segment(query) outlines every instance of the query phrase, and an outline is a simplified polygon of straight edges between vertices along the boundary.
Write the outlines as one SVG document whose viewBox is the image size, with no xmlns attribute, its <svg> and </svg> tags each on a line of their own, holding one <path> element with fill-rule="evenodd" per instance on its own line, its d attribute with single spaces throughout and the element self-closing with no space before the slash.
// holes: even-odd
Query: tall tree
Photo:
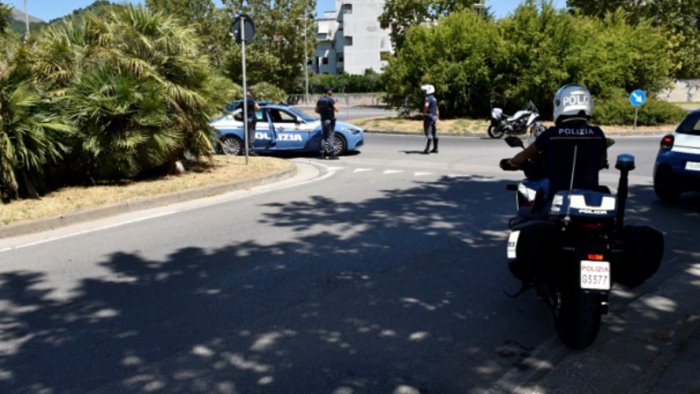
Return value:
<svg viewBox="0 0 700 394">
<path fill-rule="evenodd" d="M 300 89 L 305 60 L 305 54 L 312 55 L 315 47 L 316 39 L 314 16 L 316 0 L 279 0 L 272 2 L 268 0 L 251 0 L 247 2 L 248 7 L 243 7 L 244 0 L 222 0 L 230 23 L 241 13 L 246 13 L 253 19 L 255 26 L 255 35 L 246 52 L 247 60 L 248 81 L 252 84 L 263 82 L 270 82 L 289 92 Z M 235 81 L 241 81 L 241 48 L 228 37 L 229 46 L 226 73 Z"/>
<path fill-rule="evenodd" d="M 700 24 L 700 0 L 660 0 L 650 1 L 628 0 L 568 0 L 567 4 L 571 9 L 584 15 L 596 16 L 602 18 L 608 13 L 621 9 L 625 11 L 628 22 L 635 25 L 645 20 L 650 21 L 652 25 L 664 30 L 669 35 L 668 44 L 669 54 L 675 65 L 675 77 L 680 78 L 700 78 Z"/>
<path fill-rule="evenodd" d="M 381 27 L 385 29 L 390 28 L 392 41 L 398 51 L 403 46 L 407 29 L 412 26 L 424 23 L 429 23 L 434 22 L 447 15 L 453 12 L 464 9 L 469 9 L 475 4 L 480 2 L 476 0 L 387 0 L 384 5 L 383 13 L 380 15 L 379 20 Z"/>
<path fill-rule="evenodd" d="M 207 54 L 214 65 L 220 66 L 223 58 L 223 42 L 228 39 L 229 28 L 224 11 L 216 8 L 212 0 L 145 0 L 147 7 L 155 12 L 163 12 L 172 16 L 182 21 L 186 25 L 191 27 L 198 34 L 201 44 L 200 52 Z"/>
<path fill-rule="evenodd" d="M 0 3 L 0 36 L 4 35 L 5 33 L 6 28 L 9 26 L 9 22 L 11 17 L 11 9 L 6 5 L 1 2 Z"/>
</svg>

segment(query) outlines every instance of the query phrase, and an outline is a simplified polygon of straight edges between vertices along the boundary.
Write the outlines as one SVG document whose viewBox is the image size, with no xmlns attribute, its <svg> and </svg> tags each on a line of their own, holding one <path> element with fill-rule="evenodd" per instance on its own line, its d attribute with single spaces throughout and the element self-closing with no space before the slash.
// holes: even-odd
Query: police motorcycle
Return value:
<svg viewBox="0 0 700 394">
<path fill-rule="evenodd" d="M 490 137 L 496 139 L 502 138 L 505 135 L 524 135 L 528 134 L 536 136 L 542 133 L 545 129 L 544 125 L 539 121 L 536 120 L 540 117 L 538 109 L 532 101 L 529 101 L 525 109 L 517 111 L 513 116 L 506 115 L 501 108 L 493 107 L 491 113 L 490 124 L 487 131 Z"/>
<path fill-rule="evenodd" d="M 520 183 L 507 185 L 507 189 L 516 192 L 517 215 L 509 221 L 510 233 L 507 246 L 507 255 L 511 272 L 524 282 L 519 292 L 510 296 L 514 298 L 534 287 L 538 298 L 548 304 L 553 312 L 556 331 L 561 341 L 570 348 L 581 349 L 588 347 L 595 341 L 600 328 L 601 316 L 608 312 L 611 287 L 616 283 L 633 289 L 657 272 L 663 254 L 664 240 L 662 232 L 648 226 L 630 226 L 624 224 L 625 207 L 628 195 L 628 175 L 635 167 L 633 155 L 620 154 L 614 167 L 620 171 L 617 195 L 612 195 L 606 186 L 596 190 L 583 190 L 571 189 L 558 192 L 548 201 L 548 183 L 542 156 L 538 155 L 522 167 L 526 177 Z M 506 141 L 510 147 L 524 147 L 521 139 L 509 136 Z"/>
</svg>

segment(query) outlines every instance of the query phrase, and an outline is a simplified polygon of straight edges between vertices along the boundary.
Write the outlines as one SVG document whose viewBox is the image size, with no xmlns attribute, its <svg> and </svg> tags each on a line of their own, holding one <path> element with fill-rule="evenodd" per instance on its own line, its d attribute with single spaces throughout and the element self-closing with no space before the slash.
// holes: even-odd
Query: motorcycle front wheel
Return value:
<svg viewBox="0 0 700 394">
<path fill-rule="evenodd" d="M 584 349 L 592 344 L 595 340 L 600 329 L 601 317 L 600 300 L 598 296 L 594 294 L 585 293 L 574 286 L 567 286 L 564 288 L 560 287 L 556 292 L 553 308 L 557 333 L 561 341 L 568 347 L 578 350 Z"/>
<path fill-rule="evenodd" d="M 504 131 L 500 128 L 495 125 L 491 124 L 488 128 L 487 132 L 490 137 L 494 139 L 498 139 L 503 137 L 504 133 Z"/>
</svg>

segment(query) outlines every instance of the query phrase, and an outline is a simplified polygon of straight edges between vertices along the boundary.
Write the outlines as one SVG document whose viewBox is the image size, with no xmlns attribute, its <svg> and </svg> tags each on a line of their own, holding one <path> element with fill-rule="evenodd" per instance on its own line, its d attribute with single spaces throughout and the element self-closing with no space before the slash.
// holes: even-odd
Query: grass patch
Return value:
<svg viewBox="0 0 700 394">
<path fill-rule="evenodd" d="M 215 155 L 210 163 L 201 162 L 192 164 L 185 173 L 178 175 L 170 175 L 163 178 L 135 181 L 128 181 L 94 186 L 62 188 L 44 196 L 39 200 L 20 200 L 0 205 L 0 222 L 4 225 L 25 221 L 52 217 L 72 212 L 114 204 L 134 199 L 154 196 L 253 178 L 293 168 L 294 164 L 285 160 L 267 157 L 251 157 L 247 166 L 244 157 Z"/>
<path fill-rule="evenodd" d="M 353 120 L 352 123 L 370 132 L 405 133 L 423 135 L 423 126 L 422 119 L 418 118 L 403 118 L 395 116 L 393 117 L 371 118 Z M 457 119 L 450 119 L 440 120 L 437 125 L 438 133 L 446 135 L 487 135 L 487 130 L 490 123 L 487 119 L 477 119 L 459 118 Z M 670 132 L 674 130 L 677 125 L 638 126 L 635 130 L 632 125 L 602 125 L 604 132 L 616 133 L 633 132 Z M 548 127 L 552 125 L 550 121 L 543 124 Z"/>
</svg>

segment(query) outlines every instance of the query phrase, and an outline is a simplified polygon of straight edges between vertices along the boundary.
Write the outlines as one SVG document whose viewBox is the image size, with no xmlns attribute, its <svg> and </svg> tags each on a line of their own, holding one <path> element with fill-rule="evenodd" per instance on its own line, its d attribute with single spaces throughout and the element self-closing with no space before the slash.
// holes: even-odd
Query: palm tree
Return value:
<svg viewBox="0 0 700 394">
<path fill-rule="evenodd" d="M 165 109 L 170 122 L 165 131 L 177 137 L 177 144 L 170 152 L 169 160 L 174 160 L 186 150 L 196 155 L 206 155 L 211 151 L 212 131 L 208 124 L 212 114 L 220 110 L 227 99 L 225 92 L 233 89 L 232 83 L 216 76 L 209 64 L 207 57 L 200 52 L 201 45 L 195 31 L 191 28 L 182 26 L 178 20 L 167 14 L 159 12 L 153 12 L 142 6 L 127 5 L 122 7 L 113 7 L 108 17 L 107 28 L 103 37 L 118 56 L 119 65 L 131 71 L 136 77 L 151 81 L 157 85 L 165 103 Z M 214 85 L 221 85 L 218 90 L 214 90 Z"/>
<path fill-rule="evenodd" d="M 47 29 L 37 38 L 33 70 L 50 88 L 50 95 L 66 105 L 63 109 L 79 131 L 73 145 L 80 152 L 78 164 L 92 177 L 105 178 L 131 177 L 141 172 L 174 163 L 186 150 L 200 157 L 209 155 L 213 133 L 208 124 L 212 114 L 222 108 L 227 98 L 223 93 L 232 88 L 232 84 L 214 76 L 206 58 L 200 54 L 197 38 L 191 29 L 181 26 L 177 20 L 162 13 L 153 13 L 143 6 L 115 5 L 100 10 L 100 16 L 90 13 Z M 214 85 L 222 85 L 226 88 L 215 90 Z"/>
<path fill-rule="evenodd" d="M 72 129 L 56 115 L 49 111 L 49 104 L 42 93 L 40 86 L 31 81 L 29 71 L 26 65 L 26 49 L 20 48 L 7 68 L 0 72 L 0 197 L 5 201 L 18 198 L 22 195 L 39 198 L 35 185 L 43 183 L 44 168 L 59 161 L 66 148 L 61 142 Z"/>
</svg>

